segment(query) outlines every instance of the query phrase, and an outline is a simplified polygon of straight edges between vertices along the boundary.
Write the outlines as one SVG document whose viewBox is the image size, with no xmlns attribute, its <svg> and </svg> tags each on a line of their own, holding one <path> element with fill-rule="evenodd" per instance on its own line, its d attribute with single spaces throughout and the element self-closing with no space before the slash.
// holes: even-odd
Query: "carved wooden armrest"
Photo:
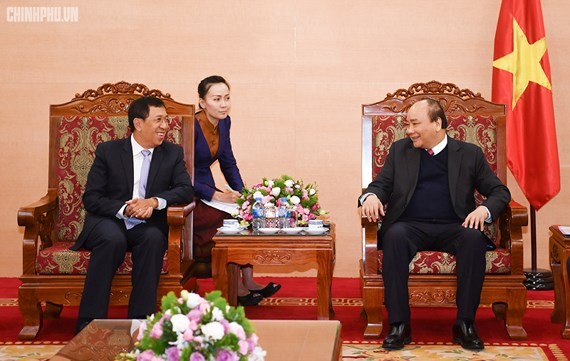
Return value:
<svg viewBox="0 0 570 361">
<path fill-rule="evenodd" d="M 522 227 L 528 225 L 528 209 L 512 199 L 501 216 L 499 223 L 500 236 L 500 242 L 501 248 L 509 249 L 513 260 L 522 259 L 522 257 L 515 256 L 518 254 L 522 255 L 524 246 L 523 244 Z M 511 264 L 511 273 L 516 274 L 522 274 L 523 270 L 523 264 Z"/>
<path fill-rule="evenodd" d="M 182 226 L 185 222 L 185 218 L 195 209 L 196 203 L 194 202 L 190 202 L 192 203 L 176 205 L 172 205 L 167 208 L 167 222 L 169 226 Z"/>
<path fill-rule="evenodd" d="M 19 226 L 25 227 L 23 241 L 23 274 L 35 274 L 35 258 L 39 250 L 52 245 L 52 236 L 57 208 L 58 200 L 57 194 L 55 189 L 50 189 L 46 195 L 39 200 L 26 206 L 21 207 L 18 211 L 17 219 Z"/>
<path fill-rule="evenodd" d="M 378 273 L 377 260 L 378 255 L 377 244 L 377 240 L 378 222 L 369 221 L 367 218 L 363 217 L 361 218 L 362 232 L 362 260 L 365 274 L 372 274 L 376 275 Z"/>
<path fill-rule="evenodd" d="M 189 233 L 184 231 L 184 227 L 186 224 L 186 219 L 192 212 L 196 205 L 194 201 L 188 204 L 172 205 L 167 208 L 167 222 L 169 226 L 168 247 L 168 264 L 169 273 L 179 274 L 181 271 L 181 264 L 182 254 L 187 253 L 182 251 L 184 246 L 185 248 L 184 235 Z"/>
</svg>

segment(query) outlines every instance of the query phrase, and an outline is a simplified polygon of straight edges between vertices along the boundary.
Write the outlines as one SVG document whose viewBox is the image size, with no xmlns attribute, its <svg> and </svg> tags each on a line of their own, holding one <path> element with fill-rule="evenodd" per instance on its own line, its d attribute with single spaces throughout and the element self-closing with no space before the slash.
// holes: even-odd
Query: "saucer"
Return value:
<svg viewBox="0 0 570 361">
<path fill-rule="evenodd" d="M 263 234 L 275 234 L 281 229 L 277 228 L 259 228 L 258 231 Z"/>
<path fill-rule="evenodd" d="M 305 228 L 307 229 L 304 229 L 305 232 L 310 235 L 320 235 L 325 233 L 329 230 L 327 228 L 313 229 Z"/>
<path fill-rule="evenodd" d="M 293 228 L 283 228 L 280 230 L 284 233 L 289 234 L 296 234 L 300 232 L 305 228 L 301 227 L 295 227 Z"/>
<path fill-rule="evenodd" d="M 237 234 L 243 231 L 243 228 L 235 228 L 221 227 L 216 229 L 223 234 L 234 235 L 232 234 Z"/>
</svg>

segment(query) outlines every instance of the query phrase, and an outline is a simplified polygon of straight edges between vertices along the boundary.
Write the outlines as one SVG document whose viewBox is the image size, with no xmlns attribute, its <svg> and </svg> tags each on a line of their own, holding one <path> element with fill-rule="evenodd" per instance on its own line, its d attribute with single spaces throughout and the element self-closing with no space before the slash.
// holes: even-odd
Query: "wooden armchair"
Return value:
<svg viewBox="0 0 570 361">
<path fill-rule="evenodd" d="M 18 225 L 25 227 L 23 243 L 23 270 L 18 298 L 20 311 L 24 319 L 24 326 L 19 335 L 19 339 L 34 339 L 41 328 L 43 317 L 58 318 L 64 305 L 79 305 L 90 255 L 88 251 L 72 251 L 68 248 L 73 245 L 83 226 L 85 212 L 82 201 L 87 175 L 93 162 L 96 145 L 104 141 L 130 136 L 127 113 L 128 105 L 139 96 L 156 96 L 164 101 L 167 111 L 173 118 L 167 140 L 183 145 L 188 173 L 193 175 L 194 123 L 194 106 L 177 102 L 159 90 L 149 90 L 145 85 L 120 82 L 115 84 L 104 84 L 96 90 L 88 90 L 64 104 L 50 106 L 49 161 L 47 194 L 38 201 L 20 208 L 18 212 Z M 194 203 L 168 207 L 167 218 L 169 226 L 168 249 L 165 254 L 158 292 L 158 301 L 169 291 L 181 291 L 181 258 L 188 259 L 187 243 L 191 230 L 191 216 L 187 217 L 193 209 Z M 126 305 L 130 296 L 132 261 L 128 253 L 113 280 L 110 305 Z"/>
<path fill-rule="evenodd" d="M 491 167 L 506 185 L 506 150 L 505 107 L 488 101 L 467 89 L 461 89 L 453 84 L 432 81 L 427 83 L 415 83 L 407 89 L 400 89 L 377 103 L 362 106 L 362 187 L 366 188 L 381 170 L 391 145 L 394 141 L 405 137 L 405 115 L 408 108 L 417 101 L 427 97 L 439 100 L 445 111 L 449 123 L 447 136 L 476 144 L 481 147 Z M 522 325 L 522 319 L 526 309 L 526 290 L 524 286 L 522 229 L 528 222 L 527 209 L 512 200 L 501 218 L 487 227 L 486 232 L 496 245 L 497 249 L 486 253 L 486 275 L 481 296 L 481 304 L 492 305 L 496 318 L 505 321 L 508 334 L 512 339 L 519 340 L 525 339 L 527 335 Z M 411 306 L 455 306 L 456 277 L 454 255 L 442 252 L 419 252 L 410 264 L 409 290 Z M 367 321 L 364 337 L 379 337 L 383 329 L 382 306 L 384 299 L 384 288 L 382 274 L 382 251 L 377 250 L 377 238 L 378 224 L 369 222 L 362 218 L 362 258 L 359 263 L 364 311 Z M 477 194 L 475 198 L 482 200 L 481 196 Z"/>
</svg>

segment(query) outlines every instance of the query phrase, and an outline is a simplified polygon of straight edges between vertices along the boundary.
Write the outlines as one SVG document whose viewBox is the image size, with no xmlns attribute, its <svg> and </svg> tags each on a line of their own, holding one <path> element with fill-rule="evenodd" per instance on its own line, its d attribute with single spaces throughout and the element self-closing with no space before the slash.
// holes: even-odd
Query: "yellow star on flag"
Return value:
<svg viewBox="0 0 570 361">
<path fill-rule="evenodd" d="M 528 39 L 514 17 L 513 18 L 513 36 L 514 48 L 513 52 L 503 57 L 493 61 L 493 66 L 499 69 L 507 71 L 513 74 L 513 88 L 512 109 L 514 109 L 519 99 L 527 88 L 529 82 L 531 81 L 548 89 L 551 90 L 551 84 L 540 63 L 541 60 L 546 51 L 546 40 L 544 37 L 532 44 L 529 44 Z"/>
</svg>

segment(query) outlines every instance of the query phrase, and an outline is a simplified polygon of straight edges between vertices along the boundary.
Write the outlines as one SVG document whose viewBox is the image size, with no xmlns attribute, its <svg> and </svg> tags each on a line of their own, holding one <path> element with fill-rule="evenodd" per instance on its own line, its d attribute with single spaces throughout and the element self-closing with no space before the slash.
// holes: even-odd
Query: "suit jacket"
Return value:
<svg viewBox="0 0 570 361">
<path fill-rule="evenodd" d="M 214 157 L 212 157 L 208 144 L 197 119 L 195 119 L 195 143 L 194 166 L 194 183 L 196 195 L 199 199 L 211 200 L 213 195 L 216 190 L 215 183 L 210 167 L 218 159 L 220 168 L 229 186 L 233 189 L 239 192 L 244 186 L 231 145 L 230 136 L 231 120 L 229 116 L 219 122 L 219 146 L 218 151 Z"/>
<path fill-rule="evenodd" d="M 117 219 L 116 215 L 125 202 L 132 198 L 134 178 L 132 146 L 130 137 L 125 139 L 113 140 L 99 144 L 96 149 L 94 162 L 89 172 L 83 202 L 87 213 L 83 229 L 72 249 L 77 250 L 85 242 L 91 231 L 102 219 L 107 218 Z M 145 198 L 158 197 L 166 200 L 167 205 L 192 202 L 194 191 L 184 161 L 183 149 L 178 145 L 166 141 L 154 149 L 150 166 Z M 168 229 L 165 210 L 154 210 L 152 216 L 145 221 L 150 224 L 155 224 L 167 235 Z"/>
<path fill-rule="evenodd" d="M 504 209 L 510 200 L 510 193 L 508 189 L 491 170 L 481 149 L 473 144 L 455 140 L 448 136 L 448 174 L 451 199 L 455 212 L 460 219 L 465 219 L 467 215 L 476 208 L 474 193 L 475 189 L 487 198 L 481 203 L 489 209 L 492 219 L 496 219 Z M 382 237 L 392 224 L 401 216 L 413 195 L 418 179 L 422 149 L 414 148 L 412 141 L 407 137 L 392 144 L 384 166 L 373 182 L 367 188 L 364 193 L 374 193 L 387 208 L 379 233 L 379 248 L 381 248 L 381 241 Z"/>
</svg>

